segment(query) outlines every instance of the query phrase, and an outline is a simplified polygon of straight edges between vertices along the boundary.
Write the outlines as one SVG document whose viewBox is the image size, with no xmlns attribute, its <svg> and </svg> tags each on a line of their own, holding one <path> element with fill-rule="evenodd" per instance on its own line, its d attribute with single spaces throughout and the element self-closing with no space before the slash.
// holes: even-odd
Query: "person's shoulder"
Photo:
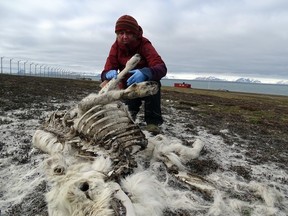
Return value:
<svg viewBox="0 0 288 216">
<path fill-rule="evenodd" d="M 141 41 L 142 39 L 142 43 L 148 43 L 146 42 L 151 43 L 149 39 L 145 37 L 142 36 Z"/>
<path fill-rule="evenodd" d="M 115 40 L 111 46 L 112 47 L 118 47 L 118 42 L 116 41 Z"/>
<path fill-rule="evenodd" d="M 144 47 L 148 46 L 152 46 L 152 45 L 151 41 L 147 38 L 146 37 L 142 37 L 141 40 L 141 46 Z"/>
</svg>

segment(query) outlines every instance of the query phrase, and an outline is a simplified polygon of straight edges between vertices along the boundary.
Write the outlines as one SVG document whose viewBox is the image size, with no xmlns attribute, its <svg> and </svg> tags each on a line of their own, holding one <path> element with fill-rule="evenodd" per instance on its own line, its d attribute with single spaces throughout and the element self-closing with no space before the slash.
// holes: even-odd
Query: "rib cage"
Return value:
<svg viewBox="0 0 288 216">
<path fill-rule="evenodd" d="M 122 146 L 122 148 L 126 148 L 132 145 L 139 145 L 142 149 L 146 147 L 147 141 L 144 135 L 138 126 L 134 124 L 127 111 L 122 103 L 111 103 L 113 104 L 101 105 L 95 106 L 86 112 L 80 119 L 76 127 L 77 131 L 85 136 L 87 136 L 94 140 L 98 145 L 103 147 L 107 150 L 114 146 Z"/>
<path fill-rule="evenodd" d="M 84 137 L 90 141 L 89 144 L 93 146 L 97 145 L 97 146 L 106 150 L 114 164 L 114 171 L 111 177 L 117 179 L 124 175 L 131 173 L 133 168 L 137 165 L 133 158 L 133 154 L 146 148 L 148 142 L 138 125 L 135 124 L 131 118 L 125 106 L 120 102 L 103 105 L 97 105 L 93 107 L 85 113 L 84 113 L 75 127 L 80 137 Z M 94 151 L 86 145 L 87 151 Z"/>
</svg>

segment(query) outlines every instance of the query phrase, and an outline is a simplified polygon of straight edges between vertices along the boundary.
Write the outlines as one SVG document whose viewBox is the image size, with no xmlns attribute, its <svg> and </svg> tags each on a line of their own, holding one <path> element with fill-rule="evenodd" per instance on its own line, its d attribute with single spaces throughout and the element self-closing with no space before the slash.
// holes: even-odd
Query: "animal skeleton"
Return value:
<svg viewBox="0 0 288 216">
<path fill-rule="evenodd" d="M 158 91 L 157 82 L 146 82 L 134 84 L 123 90 L 116 90 L 119 83 L 128 72 L 135 67 L 140 60 L 140 56 L 136 54 L 128 61 L 124 70 L 119 73 L 117 79 L 113 79 L 100 90 L 99 94 L 92 94 L 83 99 L 76 107 L 64 112 L 57 111 L 52 114 L 49 119 L 33 136 L 33 145 L 52 156 L 45 162 L 45 170 L 52 189 L 46 195 L 48 206 L 49 215 L 116 215 L 135 215 L 135 203 L 138 199 L 133 199 L 133 195 L 127 196 L 129 188 L 124 192 L 121 187 L 124 178 L 131 174 L 138 165 L 136 158 L 140 153 L 164 162 L 168 166 L 183 170 L 175 176 L 192 186 L 194 181 L 189 181 L 189 177 L 184 171 L 182 162 L 198 157 L 204 143 L 199 142 L 192 148 L 176 145 L 169 148 L 159 148 L 161 141 L 166 137 L 160 136 L 154 140 L 148 140 L 137 124 L 135 124 L 125 106 L 120 100 L 153 95 Z M 194 186 L 199 185 L 206 190 L 214 191 L 212 184 L 204 188 L 202 178 L 195 177 Z M 145 177 L 148 187 L 152 187 L 149 178 Z M 158 200 L 164 201 L 159 190 Z M 155 212 L 164 210 L 157 206 Z"/>
</svg>

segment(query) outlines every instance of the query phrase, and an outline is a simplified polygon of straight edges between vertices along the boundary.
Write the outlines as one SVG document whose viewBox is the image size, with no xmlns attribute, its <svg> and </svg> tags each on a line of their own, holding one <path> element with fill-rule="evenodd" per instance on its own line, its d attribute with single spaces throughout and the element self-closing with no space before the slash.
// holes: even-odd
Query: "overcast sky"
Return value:
<svg viewBox="0 0 288 216">
<path fill-rule="evenodd" d="M 194 78 L 200 76 L 215 76 L 221 78 L 231 79 L 240 77 L 257 79 L 263 81 L 288 80 L 288 0 L 144 0 L 140 1 L 130 0 L 109 0 L 105 1 L 91 0 L 0 0 L 0 55 L 5 57 L 2 62 L 7 65 L 10 58 L 49 65 L 66 67 L 72 71 L 87 72 L 97 74 L 101 73 L 111 46 L 115 39 L 114 27 L 116 21 L 121 15 L 128 14 L 133 16 L 143 28 L 144 34 L 152 43 L 165 62 L 168 68 L 168 76 L 173 76 L 177 78 Z"/>
</svg>

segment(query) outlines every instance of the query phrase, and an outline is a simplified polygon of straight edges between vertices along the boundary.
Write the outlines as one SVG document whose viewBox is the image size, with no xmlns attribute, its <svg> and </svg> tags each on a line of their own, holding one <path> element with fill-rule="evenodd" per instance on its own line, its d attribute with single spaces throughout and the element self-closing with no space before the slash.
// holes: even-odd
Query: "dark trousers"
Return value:
<svg viewBox="0 0 288 216">
<path fill-rule="evenodd" d="M 144 101 L 144 119 L 147 124 L 152 124 L 161 125 L 163 122 L 163 120 L 161 112 L 161 85 L 159 82 L 159 88 L 158 92 L 154 95 L 149 96 L 141 98 L 132 99 L 130 100 L 126 100 L 125 103 L 128 107 L 133 119 L 136 119 L 136 117 L 139 111 L 142 104 L 142 101 Z"/>
</svg>

